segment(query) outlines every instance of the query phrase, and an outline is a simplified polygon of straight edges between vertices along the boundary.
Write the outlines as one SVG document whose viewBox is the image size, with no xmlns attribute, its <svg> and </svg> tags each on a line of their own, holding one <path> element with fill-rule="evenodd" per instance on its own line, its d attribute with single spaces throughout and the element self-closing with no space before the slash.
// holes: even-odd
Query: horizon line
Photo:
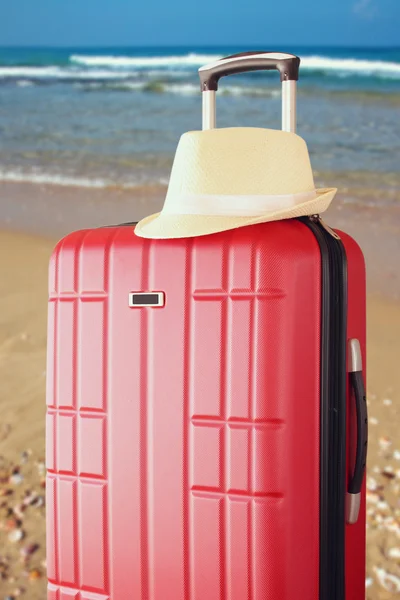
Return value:
<svg viewBox="0 0 400 600">
<path fill-rule="evenodd" d="M 235 44 L 227 43 L 225 44 L 206 44 L 208 45 L 196 44 L 162 44 L 158 45 L 148 44 L 124 44 L 120 45 L 108 44 L 101 45 L 97 44 L 76 44 L 69 45 L 67 44 L 58 45 L 44 44 L 0 44 L 0 49 L 60 49 L 135 49 L 204 49 L 247 48 L 250 46 L 262 48 L 262 44 L 253 43 L 251 44 Z M 343 49 L 366 50 L 374 49 L 375 50 L 383 49 L 400 50 L 400 45 L 393 45 L 389 44 L 385 45 L 358 45 L 336 44 L 328 44 L 324 45 L 320 44 L 309 45 L 303 44 L 288 44 L 282 43 L 276 45 L 291 49 L 296 48 Z M 279 50 L 275 46 L 274 51 Z"/>
</svg>

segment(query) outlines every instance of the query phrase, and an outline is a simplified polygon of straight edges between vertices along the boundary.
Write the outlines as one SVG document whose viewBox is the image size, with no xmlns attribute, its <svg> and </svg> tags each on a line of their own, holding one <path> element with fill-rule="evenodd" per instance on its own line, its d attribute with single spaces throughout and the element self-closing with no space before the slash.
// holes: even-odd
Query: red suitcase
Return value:
<svg viewBox="0 0 400 600">
<path fill-rule="evenodd" d="M 347 234 L 332 232 L 317 216 L 261 224 L 206 236 L 173 240 L 146 240 L 135 235 L 133 224 L 75 232 L 62 240 L 53 253 L 50 269 L 47 398 L 47 539 L 49 600 L 360 600 L 364 599 L 366 407 L 361 358 L 365 369 L 365 282 L 363 254 Z"/>
</svg>

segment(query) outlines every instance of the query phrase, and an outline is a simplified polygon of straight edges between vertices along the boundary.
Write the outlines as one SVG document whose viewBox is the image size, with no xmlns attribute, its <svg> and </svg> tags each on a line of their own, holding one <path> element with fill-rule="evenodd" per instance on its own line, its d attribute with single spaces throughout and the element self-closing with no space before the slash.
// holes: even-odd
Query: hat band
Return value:
<svg viewBox="0 0 400 600">
<path fill-rule="evenodd" d="M 165 204 L 162 210 L 162 214 L 179 215 L 235 216 L 242 217 L 255 217 L 262 216 L 269 213 L 287 209 L 316 198 L 318 193 L 314 189 L 313 191 L 281 195 L 224 195 L 202 194 L 183 194 L 176 196 L 172 196 Z"/>
</svg>

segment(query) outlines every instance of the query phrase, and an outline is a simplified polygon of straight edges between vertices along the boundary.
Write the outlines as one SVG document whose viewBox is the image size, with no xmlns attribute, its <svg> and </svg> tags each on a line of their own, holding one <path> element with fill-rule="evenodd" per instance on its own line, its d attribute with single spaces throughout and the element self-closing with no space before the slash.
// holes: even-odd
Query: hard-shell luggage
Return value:
<svg viewBox="0 0 400 600">
<path fill-rule="evenodd" d="M 47 557 L 49 600 L 363 600 L 365 593 L 365 463 L 367 436 L 365 389 L 365 266 L 359 246 L 345 233 L 332 231 L 317 215 L 258 224 L 199 237 L 155 241 L 136 236 L 132 224 L 74 232 L 59 242 L 51 258 L 49 292 L 47 397 Z M 284 99 L 284 122 L 294 130 L 294 83 L 290 79 L 291 97 Z"/>
</svg>

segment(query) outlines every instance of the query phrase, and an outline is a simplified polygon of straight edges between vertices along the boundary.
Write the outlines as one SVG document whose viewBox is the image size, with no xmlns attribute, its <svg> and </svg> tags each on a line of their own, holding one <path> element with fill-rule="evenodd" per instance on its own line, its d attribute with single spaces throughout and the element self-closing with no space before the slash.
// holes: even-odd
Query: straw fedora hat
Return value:
<svg viewBox="0 0 400 600">
<path fill-rule="evenodd" d="M 309 154 L 305 141 L 293 132 L 256 128 L 221 128 L 202 131 L 194 131 L 183 134 L 177 148 L 166 198 L 161 212 L 142 219 L 135 228 L 135 233 L 142 238 L 167 239 L 201 236 L 259 223 L 321 213 L 327 209 L 336 193 L 336 188 L 315 189 Z"/>
</svg>

